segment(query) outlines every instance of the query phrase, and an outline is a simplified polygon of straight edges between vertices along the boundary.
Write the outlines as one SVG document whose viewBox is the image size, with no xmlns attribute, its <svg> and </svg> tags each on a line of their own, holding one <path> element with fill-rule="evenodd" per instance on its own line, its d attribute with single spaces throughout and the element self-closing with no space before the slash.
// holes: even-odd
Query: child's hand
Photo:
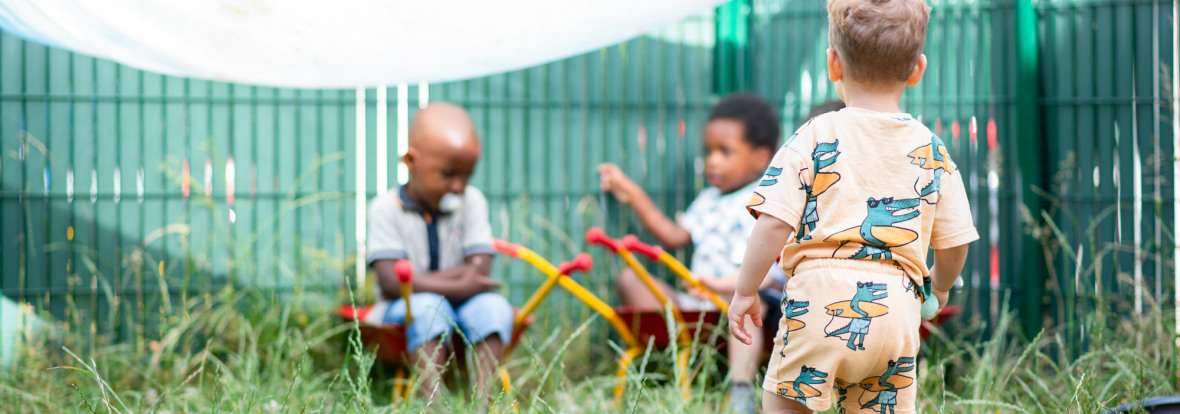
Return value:
<svg viewBox="0 0 1180 414">
<path fill-rule="evenodd" d="M 746 296 L 739 293 L 735 293 L 730 303 L 728 312 L 729 330 L 731 334 L 743 343 L 748 345 L 752 344 L 752 338 L 745 326 L 745 320 L 749 317 L 753 322 L 754 327 L 761 328 L 762 324 L 761 317 L 760 300 L 757 294 Z"/>
<path fill-rule="evenodd" d="M 600 188 L 604 191 L 609 192 L 622 203 L 629 204 L 631 200 L 631 195 L 637 187 L 635 183 L 621 171 L 621 169 L 615 165 L 610 163 L 603 163 L 598 166 L 598 171 L 600 174 Z"/>
<path fill-rule="evenodd" d="M 477 286 L 480 292 L 493 292 L 499 289 L 501 283 L 487 276 L 479 275 L 478 274 L 473 277 L 471 282 Z"/>
</svg>

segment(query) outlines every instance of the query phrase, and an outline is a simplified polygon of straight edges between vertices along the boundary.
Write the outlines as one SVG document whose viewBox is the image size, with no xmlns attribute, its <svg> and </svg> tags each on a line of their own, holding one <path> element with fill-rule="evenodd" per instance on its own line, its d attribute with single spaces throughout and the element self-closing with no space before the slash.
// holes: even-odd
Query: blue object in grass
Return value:
<svg viewBox="0 0 1180 414">
<path fill-rule="evenodd" d="M 922 304 L 920 313 L 922 319 L 928 319 L 935 316 L 937 314 L 940 305 L 938 297 L 932 294 L 926 296 L 926 300 Z"/>
</svg>

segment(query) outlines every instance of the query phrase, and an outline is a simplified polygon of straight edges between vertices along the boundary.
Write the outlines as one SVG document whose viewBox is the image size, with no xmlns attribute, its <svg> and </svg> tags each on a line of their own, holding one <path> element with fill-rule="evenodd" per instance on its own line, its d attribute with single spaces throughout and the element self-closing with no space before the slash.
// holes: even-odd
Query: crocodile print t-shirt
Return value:
<svg viewBox="0 0 1180 414">
<path fill-rule="evenodd" d="M 941 249 L 963 245 L 978 239 L 962 178 L 944 142 L 926 127 L 907 114 L 885 113 L 851 107 L 814 118 L 798 130 L 776 154 L 747 207 L 753 215 L 768 214 L 791 225 L 796 231 L 782 251 L 781 267 L 789 275 L 799 263 L 810 259 L 833 258 L 895 261 L 918 286 L 930 273 L 925 265 L 928 248 Z"/>
</svg>

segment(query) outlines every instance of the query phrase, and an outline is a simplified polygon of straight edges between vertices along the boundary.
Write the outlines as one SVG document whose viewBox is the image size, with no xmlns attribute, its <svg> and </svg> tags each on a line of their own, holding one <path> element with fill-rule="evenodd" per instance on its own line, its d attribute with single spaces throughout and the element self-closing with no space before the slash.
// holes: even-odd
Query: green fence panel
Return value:
<svg viewBox="0 0 1180 414">
<path fill-rule="evenodd" d="M 633 232 L 650 241 L 629 209 L 598 190 L 597 164 L 615 162 L 646 189 L 669 215 L 684 209 L 702 187 L 701 132 L 718 91 L 745 89 L 764 95 L 778 110 L 789 134 L 812 106 L 837 97 L 826 76 L 827 18 L 823 2 L 799 0 L 738 1 L 614 46 L 522 70 L 444 84 L 389 86 L 381 103 L 376 88 L 364 89 L 364 150 L 358 160 L 356 91 L 275 89 L 158 75 L 0 35 L 0 292 L 79 329 L 105 334 L 102 340 L 139 341 L 152 337 L 159 319 L 206 300 L 223 287 L 260 288 L 276 299 L 330 305 L 356 276 L 358 163 L 363 162 L 363 194 L 369 199 L 399 184 L 399 137 L 424 101 L 450 101 L 468 108 L 483 138 L 484 152 L 472 183 L 487 193 L 495 236 L 523 244 L 556 262 L 585 250 L 594 254 L 599 266 L 578 279 L 597 295 L 614 300 L 613 279 L 622 268 L 615 257 L 581 240 L 586 229 L 599 225 L 616 237 Z M 1037 91 L 1026 90 L 1019 75 L 1017 4 L 1015 0 L 943 1 L 934 1 L 925 52 L 931 64 L 923 83 L 907 92 L 901 105 L 945 139 L 967 185 L 981 239 L 971 249 L 961 299 L 967 321 L 994 322 L 1006 301 L 1020 304 L 1028 321 L 1075 327 L 1082 310 L 1100 305 L 1108 312 L 1131 312 L 1163 306 L 1175 288 L 1171 260 L 1174 188 L 1170 90 L 1174 7 L 1169 3 L 1139 0 L 1042 0 L 1031 3 L 1037 35 Z M 544 279 L 521 262 L 500 259 L 495 268 L 512 303 L 522 303 Z M 544 304 L 541 328 L 567 326 L 592 314 L 568 295 L 557 292 Z M 1019 123 L 1029 96 L 1041 123 L 1031 133 Z M 1049 274 L 1029 274 L 1020 259 L 1043 260 Z M 1021 156 L 1048 172 L 1043 180 L 1022 171 Z M 1029 200 L 1042 202 L 1055 230 L 1037 212 L 1020 208 Z M 1048 197 L 1032 199 L 1024 190 L 1038 181 Z M 1028 154 L 1029 142 L 1040 142 L 1044 154 Z"/>
<path fill-rule="evenodd" d="M 1023 302 L 1033 331 L 1052 320 L 1076 328 L 1080 310 L 1103 304 L 1121 312 L 1135 310 L 1136 282 L 1160 304 L 1174 288 L 1165 254 L 1172 244 L 1171 232 L 1172 171 L 1166 83 L 1176 71 L 1171 67 L 1172 5 L 1158 2 L 1053 0 L 1033 2 L 1041 59 L 1039 70 L 1044 99 L 1034 103 L 1043 123 L 1032 135 L 1019 129 L 1017 101 L 1034 91 L 1019 89 L 1015 1 L 934 2 L 925 51 L 931 64 L 921 85 L 907 92 L 901 107 L 919 117 L 947 142 L 967 184 L 982 239 L 974 244 L 964 273 L 966 316 L 979 321 L 994 321 L 1007 295 L 1013 305 Z M 753 54 L 754 88 L 781 108 L 785 129 L 792 129 L 811 106 L 835 97 L 826 80 L 823 51 L 827 48 L 825 5 L 816 1 L 754 1 Z M 1044 171 L 1049 171 L 1049 182 L 1035 187 L 1051 199 L 1041 200 L 1062 234 L 1058 235 L 1045 226 L 1038 211 L 1021 211 L 1022 190 L 1039 181 L 1022 170 L 1016 160 L 1037 141 L 1043 143 Z M 1033 274 L 1019 265 L 1022 256 L 1049 264 L 1050 275 Z M 1076 250 L 1084 246 L 1081 274 L 1063 246 Z M 1026 232 L 1036 237 L 1022 240 Z"/>
</svg>

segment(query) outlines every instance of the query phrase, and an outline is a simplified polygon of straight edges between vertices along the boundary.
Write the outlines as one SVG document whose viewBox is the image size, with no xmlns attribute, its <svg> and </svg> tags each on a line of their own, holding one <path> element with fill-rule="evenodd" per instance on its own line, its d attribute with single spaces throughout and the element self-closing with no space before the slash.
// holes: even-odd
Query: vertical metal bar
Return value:
<svg viewBox="0 0 1180 414">
<path fill-rule="evenodd" d="M 1178 177 L 1180 172 L 1180 159 L 1175 158 L 1175 154 L 1180 154 L 1180 125 L 1176 120 L 1180 120 L 1180 105 L 1175 104 L 1180 101 L 1180 77 L 1175 76 L 1180 72 L 1180 23 L 1177 19 L 1180 15 L 1180 2 L 1172 2 L 1172 71 L 1171 75 L 1172 83 L 1171 87 L 1172 93 L 1172 115 L 1173 141 L 1172 178 Z M 1180 347 L 1180 266 L 1173 265 L 1173 285 L 1174 295 L 1173 300 L 1175 327 L 1175 345 Z M 1175 228 L 1176 223 L 1180 223 L 1180 198 L 1173 195 L 1173 213 L 1172 217 L 1173 229 Z M 1174 231 L 1172 240 L 1173 248 L 1173 263 L 1180 263 L 1180 239 Z"/>
<path fill-rule="evenodd" d="M 426 107 L 429 103 L 429 83 L 425 82 L 420 82 L 418 85 L 418 107 L 421 109 Z"/>
<path fill-rule="evenodd" d="M 1025 147 L 1019 153 L 1020 172 L 1022 179 L 1021 202 L 1033 215 L 1033 220 L 1038 222 L 1037 215 L 1042 209 L 1042 201 L 1032 190 L 1033 184 L 1045 188 L 1044 166 L 1045 162 L 1044 143 L 1037 137 L 1041 136 L 1039 99 L 1041 92 L 1038 76 L 1039 65 L 1038 46 L 1038 19 L 1032 0 L 1016 0 L 1017 44 L 1017 90 L 1022 91 L 1016 98 L 1016 125 Z M 1031 337 L 1041 330 L 1043 280 L 1033 275 L 1045 275 L 1045 269 L 1038 242 L 1035 238 L 1027 235 L 1021 238 L 1021 254 L 1019 258 L 1022 273 L 1028 280 L 1022 287 L 1020 294 L 1021 321 L 1025 333 Z"/>
<path fill-rule="evenodd" d="M 1163 269 L 1164 265 L 1163 256 L 1163 234 L 1164 222 L 1163 218 L 1161 184 L 1165 178 L 1163 174 L 1163 166 L 1165 158 L 1161 144 L 1162 140 L 1161 131 L 1161 109 L 1162 93 L 1160 80 L 1162 63 L 1160 55 L 1160 9 L 1159 0 L 1153 0 L 1150 16 L 1152 23 L 1151 35 L 1152 47 L 1152 97 L 1153 105 L 1152 109 L 1153 143 L 1152 151 L 1154 175 L 1153 203 L 1156 207 L 1154 216 L 1153 239 L 1156 249 L 1154 257 L 1155 263 L 1154 267 L 1155 285 L 1154 296 L 1157 301 L 1164 301 L 1162 286 Z"/>
<path fill-rule="evenodd" d="M 397 177 L 399 185 L 405 185 L 408 181 L 409 175 L 405 165 L 400 161 L 408 149 L 408 131 L 409 127 L 408 112 L 408 91 L 406 83 L 397 85 L 397 140 L 398 160 Z"/>
<path fill-rule="evenodd" d="M 388 189 L 388 104 L 387 89 L 386 85 L 379 85 L 376 89 L 376 102 L 377 106 L 376 131 L 376 191 L 378 195 Z"/>
<path fill-rule="evenodd" d="M 366 124 L 366 91 L 364 87 L 357 87 L 355 93 L 355 154 L 356 158 L 355 165 L 355 236 L 356 240 L 355 267 L 355 286 L 362 286 L 364 282 L 366 265 L 365 246 L 365 233 L 367 198 L 366 181 L 367 177 Z"/>
</svg>

